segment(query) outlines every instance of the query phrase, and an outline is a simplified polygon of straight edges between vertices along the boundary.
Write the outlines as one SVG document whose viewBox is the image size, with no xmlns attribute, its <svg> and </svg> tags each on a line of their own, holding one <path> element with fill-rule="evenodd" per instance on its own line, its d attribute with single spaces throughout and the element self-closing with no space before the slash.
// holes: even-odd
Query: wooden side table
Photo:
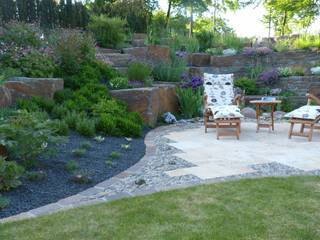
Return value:
<svg viewBox="0 0 320 240">
<path fill-rule="evenodd" d="M 274 118 L 275 106 L 282 102 L 279 100 L 270 101 L 260 100 L 253 100 L 249 102 L 256 105 L 256 110 L 257 128 L 257 132 L 258 132 L 260 128 L 271 128 L 273 132 L 274 130 Z M 260 121 L 261 111 L 261 107 L 264 106 L 270 106 L 271 110 L 271 122 L 269 123 L 261 123 Z"/>
</svg>

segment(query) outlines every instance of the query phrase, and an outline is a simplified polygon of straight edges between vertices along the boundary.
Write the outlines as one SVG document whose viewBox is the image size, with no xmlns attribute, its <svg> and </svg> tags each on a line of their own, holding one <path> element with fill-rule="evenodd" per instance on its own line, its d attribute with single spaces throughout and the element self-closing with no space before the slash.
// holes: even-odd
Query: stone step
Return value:
<svg viewBox="0 0 320 240">
<path fill-rule="evenodd" d="M 143 39 L 133 39 L 131 43 L 133 47 L 142 47 L 147 46 L 145 44 L 145 40 Z"/>
<path fill-rule="evenodd" d="M 134 33 L 132 39 L 135 40 L 140 40 L 138 39 L 142 40 L 141 39 L 143 40 L 147 38 L 147 34 L 145 33 Z"/>
<path fill-rule="evenodd" d="M 103 54 L 116 53 L 120 53 L 120 50 L 116 49 L 105 48 L 101 48 L 97 47 L 96 50 L 97 53 Z"/>
<path fill-rule="evenodd" d="M 111 53 L 105 54 L 101 54 L 101 53 L 96 55 L 97 58 L 114 67 L 128 67 L 129 63 L 133 60 L 133 56 L 129 54 Z"/>
</svg>

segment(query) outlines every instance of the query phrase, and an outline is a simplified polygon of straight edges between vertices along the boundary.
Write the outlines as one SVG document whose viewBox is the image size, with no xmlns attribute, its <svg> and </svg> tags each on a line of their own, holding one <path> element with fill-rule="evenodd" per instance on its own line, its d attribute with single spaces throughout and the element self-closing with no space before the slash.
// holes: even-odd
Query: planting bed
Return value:
<svg viewBox="0 0 320 240">
<path fill-rule="evenodd" d="M 47 175 L 46 179 L 38 181 L 31 181 L 24 178 L 21 186 L 2 195 L 10 199 L 10 205 L 6 208 L 0 211 L 0 218 L 6 217 L 23 212 L 54 202 L 82 191 L 118 174 L 131 166 L 141 159 L 145 153 L 144 137 L 133 139 L 130 141 L 123 137 L 105 137 L 104 142 L 98 142 L 91 138 L 82 137 L 72 132 L 68 138 L 68 141 L 58 147 L 57 155 L 49 157 L 42 157 L 39 161 L 39 165 L 32 171 L 44 171 Z M 66 162 L 73 160 L 78 164 L 77 172 L 84 173 L 91 178 L 91 182 L 86 184 L 80 184 L 74 183 L 71 179 L 74 173 L 66 170 Z M 90 142 L 91 146 L 82 157 L 76 157 L 72 152 L 72 150 L 80 148 L 83 142 Z M 121 148 L 122 143 L 126 145 L 130 144 L 130 149 Z M 147 128 L 143 134 L 143 136 L 147 133 Z"/>
</svg>

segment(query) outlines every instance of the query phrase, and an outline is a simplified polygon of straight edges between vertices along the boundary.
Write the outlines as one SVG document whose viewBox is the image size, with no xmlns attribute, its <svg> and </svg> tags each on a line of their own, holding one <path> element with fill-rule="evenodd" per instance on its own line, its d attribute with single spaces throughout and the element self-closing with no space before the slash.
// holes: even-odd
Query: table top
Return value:
<svg viewBox="0 0 320 240">
<path fill-rule="evenodd" d="M 271 101 L 263 100 L 251 100 L 250 103 L 257 104 L 276 104 L 281 103 L 281 100 L 275 100 Z"/>
</svg>

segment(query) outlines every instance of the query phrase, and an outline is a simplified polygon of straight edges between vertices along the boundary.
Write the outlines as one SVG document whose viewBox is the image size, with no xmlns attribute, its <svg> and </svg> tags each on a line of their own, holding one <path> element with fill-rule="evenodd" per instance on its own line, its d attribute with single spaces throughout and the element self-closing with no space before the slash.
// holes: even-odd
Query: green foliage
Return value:
<svg viewBox="0 0 320 240">
<path fill-rule="evenodd" d="M 180 51 L 186 51 L 189 53 L 194 53 L 199 51 L 199 43 L 197 39 L 198 38 L 193 37 L 189 38 L 190 37 L 180 35 L 176 35 L 176 36 L 171 37 L 169 44 L 169 45 L 173 52 Z"/>
<path fill-rule="evenodd" d="M 130 150 L 130 144 L 121 144 L 120 147 L 125 150 Z"/>
<path fill-rule="evenodd" d="M 93 137 L 95 134 L 95 121 L 87 118 L 81 118 L 80 120 L 79 118 L 76 124 L 76 132 L 80 134 L 81 135 L 89 137 Z"/>
<path fill-rule="evenodd" d="M 152 16 L 151 23 L 148 27 L 148 43 L 151 44 L 157 45 L 162 43 L 162 39 L 168 36 L 168 31 L 166 27 L 166 14 L 162 11 L 156 11 Z"/>
<path fill-rule="evenodd" d="M 258 66 L 250 67 L 249 67 L 247 71 L 248 73 L 249 78 L 252 79 L 258 79 L 258 76 L 264 71 L 264 67 L 260 65 L 256 65 Z"/>
<path fill-rule="evenodd" d="M 305 74 L 305 70 L 303 66 L 296 66 L 292 67 L 292 75 L 295 76 L 304 76 Z"/>
<path fill-rule="evenodd" d="M 93 111 L 94 116 L 98 119 L 97 125 L 97 129 L 103 132 L 108 135 L 123 136 L 140 136 L 142 128 L 142 119 L 138 113 L 128 113 L 125 105 L 121 104 L 114 100 L 105 100 L 100 102 L 94 106 Z"/>
<path fill-rule="evenodd" d="M 129 84 L 128 82 L 128 78 L 124 77 L 115 77 L 117 78 L 112 78 L 109 82 L 109 83 L 113 90 L 114 89 L 124 89 L 128 88 Z"/>
<path fill-rule="evenodd" d="M 7 191 L 13 188 L 14 188 L 18 187 L 21 183 L 19 179 L 22 175 L 24 171 L 23 167 L 19 166 L 16 162 L 12 161 L 6 161 L 6 159 L 0 156 L 0 192 L 3 191 Z"/>
<path fill-rule="evenodd" d="M 41 171 L 30 171 L 25 174 L 25 177 L 30 181 L 34 182 L 38 181 L 42 181 L 46 179 L 47 178 L 47 174 L 45 172 Z"/>
<path fill-rule="evenodd" d="M 9 199 L 2 196 L 1 195 L 0 193 L 0 210 L 4 209 L 10 204 L 10 200 Z"/>
<path fill-rule="evenodd" d="M 28 24 L 21 22 L 17 22 L 13 21 L 8 23 L 4 25 L 4 30 L 3 34 L 0 35 L 0 41 L 2 41 L 5 43 L 13 44 L 19 47 L 40 47 L 41 43 L 41 41 L 39 35 L 39 29 L 34 25 Z"/>
<path fill-rule="evenodd" d="M 293 105 L 291 97 L 296 96 L 296 94 L 294 92 L 290 91 L 284 91 L 279 94 L 278 99 L 281 100 L 281 103 L 277 105 L 277 110 L 287 112 L 293 111 L 294 109 L 294 105 Z"/>
<path fill-rule="evenodd" d="M 68 108 L 64 107 L 66 106 L 60 105 L 55 105 L 52 110 L 51 114 L 54 118 L 63 119 L 66 115 L 68 112 Z"/>
<path fill-rule="evenodd" d="M 92 145 L 89 141 L 85 141 L 81 143 L 81 148 L 85 149 L 89 149 L 93 146 Z"/>
<path fill-rule="evenodd" d="M 56 69 L 56 65 L 52 57 L 45 53 L 37 50 L 32 50 L 32 51 L 25 55 L 21 56 L 17 62 L 11 64 L 11 67 L 17 68 L 21 72 L 23 76 L 28 77 L 33 77 L 37 78 L 46 77 L 53 77 L 54 74 Z"/>
<path fill-rule="evenodd" d="M 18 69 L 13 68 L 9 67 L 7 67 L 1 68 L 0 66 L 0 85 L 8 79 L 12 77 L 17 77 L 22 76 L 22 72 Z"/>
<path fill-rule="evenodd" d="M 39 111 L 40 109 L 37 103 L 33 101 L 30 99 L 19 99 L 16 101 L 16 105 L 17 109 L 24 110 L 29 111 L 27 112 L 32 112 Z"/>
<path fill-rule="evenodd" d="M 181 81 L 181 77 L 186 71 L 186 64 L 185 60 L 177 57 L 176 57 L 174 58 L 173 58 L 171 63 L 165 62 L 163 61 L 155 65 L 153 71 L 153 76 L 156 81 L 173 82 L 179 82 Z"/>
<path fill-rule="evenodd" d="M 112 152 L 111 152 L 110 156 L 112 159 L 119 158 L 120 157 L 120 153 L 119 153 L 115 151 L 114 151 Z"/>
<path fill-rule="evenodd" d="M 65 121 L 69 128 L 75 130 L 76 128 L 76 127 L 78 120 L 83 118 L 84 116 L 84 114 L 77 113 L 76 111 L 68 111 L 65 117 L 64 116 L 64 121 Z"/>
<path fill-rule="evenodd" d="M 200 51 L 206 51 L 207 49 L 211 49 L 214 41 L 215 35 L 212 31 L 202 30 L 204 31 L 197 32 L 196 35 L 197 40 L 198 38 L 200 49 Z"/>
<path fill-rule="evenodd" d="M 248 95 L 253 95 L 257 94 L 257 89 L 256 82 L 255 80 L 244 77 L 237 79 L 234 84 L 235 86 L 241 88 L 241 89 L 246 91 L 244 92 Z"/>
<path fill-rule="evenodd" d="M 62 139 L 56 135 L 55 131 L 51 127 L 51 121 L 47 119 L 47 115 L 43 113 L 39 112 L 28 112 L 24 110 L 20 110 L 13 115 L 5 119 L 1 119 L 0 126 L 0 136 L 1 144 L 7 147 L 12 158 L 22 161 L 26 166 L 30 166 L 34 164 L 37 158 L 40 154 L 48 154 L 52 152 L 53 148 L 49 150 L 48 146 L 54 146 L 60 143 Z"/>
<path fill-rule="evenodd" d="M 54 99 L 56 102 L 60 104 L 68 100 L 72 99 L 73 95 L 73 91 L 72 90 L 68 88 L 64 88 L 64 89 L 57 91 L 54 93 Z"/>
<path fill-rule="evenodd" d="M 293 75 L 292 70 L 290 67 L 284 67 L 282 68 L 278 68 L 279 76 L 282 77 L 286 77 L 291 76 Z"/>
<path fill-rule="evenodd" d="M 95 43 L 93 38 L 89 34 L 74 30 L 60 30 L 52 33 L 49 37 L 49 41 L 59 66 L 59 70 L 57 73 L 58 76 L 68 76 L 76 74 L 82 69 L 85 62 L 89 62 L 94 61 L 95 57 Z"/>
<path fill-rule="evenodd" d="M 107 48 L 110 47 L 116 48 L 115 47 L 119 46 L 125 41 L 126 37 L 125 31 L 126 31 L 125 27 L 127 23 L 126 20 L 124 20 L 120 18 L 109 18 L 105 15 L 101 15 L 97 16 L 92 16 L 89 24 L 88 27 L 89 30 L 92 31 L 99 45 L 99 46 Z"/>
<path fill-rule="evenodd" d="M 201 89 L 192 90 L 192 88 L 178 88 L 177 91 L 177 96 L 179 101 L 180 111 L 182 115 L 182 116 L 188 119 L 199 116 L 201 111 L 202 104 L 202 100 Z"/>
<path fill-rule="evenodd" d="M 152 71 L 150 67 L 148 65 L 141 63 L 136 62 L 129 65 L 128 72 L 128 77 L 130 81 L 136 81 L 143 82 L 145 83 L 150 75 Z"/>
<path fill-rule="evenodd" d="M 205 52 L 209 54 L 214 56 L 218 56 L 223 55 L 223 49 L 221 48 L 208 48 Z"/>
<path fill-rule="evenodd" d="M 78 148 L 80 149 L 76 149 L 72 150 L 72 154 L 76 157 L 81 157 L 86 153 L 86 149 L 82 148 Z"/>
<path fill-rule="evenodd" d="M 55 133 L 61 136 L 67 136 L 69 132 L 69 127 L 67 123 L 65 122 L 67 121 L 61 120 L 53 120 L 50 125 L 52 126 L 50 126 Z"/>
<path fill-rule="evenodd" d="M 318 35 L 303 35 L 305 36 L 301 36 L 293 41 L 293 47 L 296 49 L 310 49 L 315 48 L 320 49 L 320 36 Z"/>
<path fill-rule="evenodd" d="M 43 110 L 49 113 L 51 112 L 55 105 L 55 102 L 53 100 L 42 97 L 34 96 L 36 97 L 32 97 L 31 100 L 32 103 L 30 104 L 35 104 L 37 105 L 39 109 Z"/>
<path fill-rule="evenodd" d="M 64 167 L 66 171 L 71 172 L 73 172 L 78 169 L 78 165 L 76 161 L 72 160 L 68 161 L 65 165 L 65 167 Z"/>
</svg>

